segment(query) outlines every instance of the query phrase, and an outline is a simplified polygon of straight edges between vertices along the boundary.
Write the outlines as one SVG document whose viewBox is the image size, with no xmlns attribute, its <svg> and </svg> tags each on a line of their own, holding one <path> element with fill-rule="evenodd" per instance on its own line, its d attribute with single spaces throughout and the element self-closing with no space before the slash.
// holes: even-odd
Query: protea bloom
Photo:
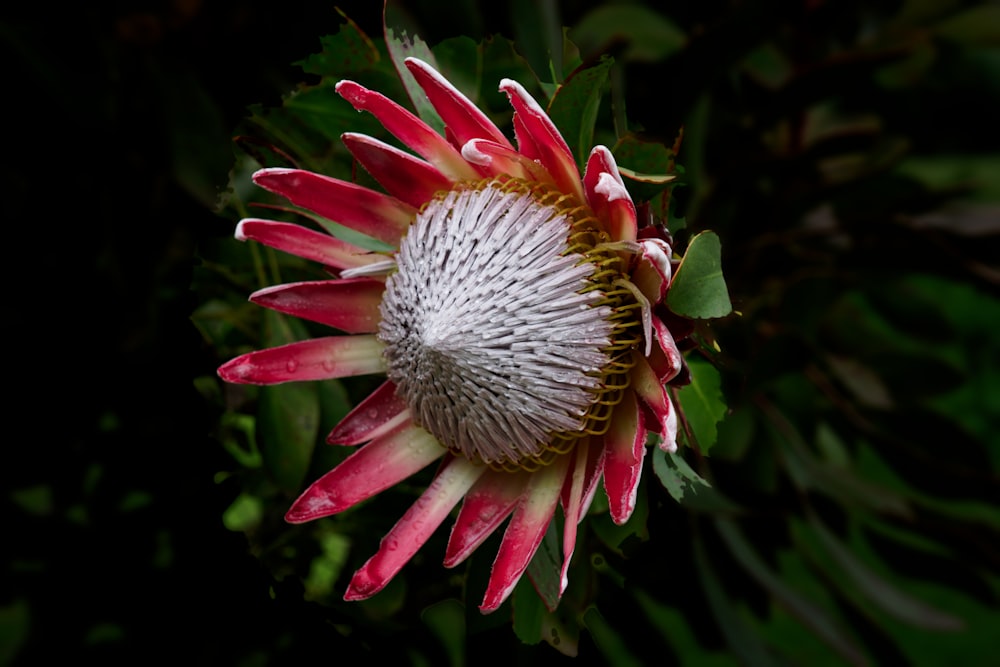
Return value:
<svg viewBox="0 0 1000 667">
<path fill-rule="evenodd" d="M 561 585 L 564 590 L 577 531 L 602 477 L 614 522 L 625 523 L 633 510 L 649 431 L 660 433 L 663 449 L 675 449 L 676 418 L 663 384 L 676 376 L 682 362 L 674 340 L 656 312 L 671 278 L 670 247 L 652 228 L 638 230 L 636 210 L 608 148 L 593 148 L 582 180 L 569 148 L 545 112 L 521 85 L 505 78 L 499 86 L 511 101 L 517 147 L 472 103 L 428 64 L 412 57 L 405 63 L 448 128 L 444 138 L 395 102 L 352 81 L 340 81 L 335 90 L 359 111 L 368 111 L 420 158 L 364 135 L 348 133 L 341 137 L 355 158 L 384 187 L 387 194 L 298 169 L 261 169 L 253 182 L 303 208 L 392 245 L 392 253 L 372 253 L 328 235 L 293 224 L 259 219 L 242 219 L 235 234 L 326 265 L 338 278 L 276 286 L 253 293 L 252 302 L 347 332 L 249 353 L 222 365 L 218 374 L 229 382 L 263 384 L 385 373 L 388 380 L 350 413 L 329 436 L 330 443 L 362 447 L 312 485 L 295 502 L 285 518 L 294 524 L 341 512 L 441 459 L 434 482 L 382 540 L 379 551 L 353 576 L 344 599 L 359 600 L 381 591 L 461 501 L 444 558 L 445 567 L 457 566 L 509 517 L 481 610 L 493 611 L 506 599 L 526 569 L 561 504 L 564 517 Z"/>
</svg>

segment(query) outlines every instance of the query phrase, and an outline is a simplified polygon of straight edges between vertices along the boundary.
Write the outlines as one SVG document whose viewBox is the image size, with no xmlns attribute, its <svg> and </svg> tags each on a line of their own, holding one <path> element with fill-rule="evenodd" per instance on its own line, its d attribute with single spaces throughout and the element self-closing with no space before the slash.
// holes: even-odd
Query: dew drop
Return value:
<svg viewBox="0 0 1000 667">
<path fill-rule="evenodd" d="M 288 373 L 295 373 L 298 368 L 298 362 L 293 359 L 289 359 L 286 363 L 286 368 Z"/>
</svg>

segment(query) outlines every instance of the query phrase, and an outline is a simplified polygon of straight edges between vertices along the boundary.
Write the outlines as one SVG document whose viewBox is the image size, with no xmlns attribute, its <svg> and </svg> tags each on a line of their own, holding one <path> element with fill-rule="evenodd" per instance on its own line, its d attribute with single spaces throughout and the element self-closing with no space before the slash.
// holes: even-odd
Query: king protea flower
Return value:
<svg viewBox="0 0 1000 667">
<path fill-rule="evenodd" d="M 602 479 L 614 522 L 625 523 L 633 511 L 649 431 L 659 433 L 663 449 L 675 450 L 676 416 L 664 387 L 683 363 L 672 335 L 656 313 L 671 279 L 670 245 L 650 227 L 638 231 L 636 210 L 608 148 L 593 148 L 582 179 L 569 147 L 540 105 L 514 80 L 499 83 L 512 105 L 516 147 L 477 107 L 427 63 L 411 57 L 404 62 L 448 128 L 444 137 L 391 99 L 351 81 L 340 81 L 335 90 L 358 110 L 370 112 L 416 156 L 359 133 L 341 136 L 356 160 L 384 187 L 386 194 L 307 171 L 274 167 L 255 172 L 253 182 L 298 206 L 391 245 L 393 252 L 375 254 L 323 233 L 290 223 L 258 219 L 242 219 L 235 234 L 322 264 L 339 278 L 273 286 L 250 295 L 252 302 L 346 332 L 245 354 L 221 366 L 219 376 L 232 383 L 270 384 L 384 373 L 388 378 L 329 434 L 330 443 L 361 446 L 351 456 L 312 484 L 290 508 L 285 519 L 295 524 L 342 512 L 440 460 L 434 481 L 382 540 L 379 551 L 354 574 L 344 598 L 357 601 L 376 594 L 392 579 L 461 501 L 444 557 L 445 567 L 457 566 L 509 517 L 480 610 L 493 611 L 513 592 L 560 506 L 563 513 L 561 592 L 565 588 L 578 528 Z"/>
</svg>

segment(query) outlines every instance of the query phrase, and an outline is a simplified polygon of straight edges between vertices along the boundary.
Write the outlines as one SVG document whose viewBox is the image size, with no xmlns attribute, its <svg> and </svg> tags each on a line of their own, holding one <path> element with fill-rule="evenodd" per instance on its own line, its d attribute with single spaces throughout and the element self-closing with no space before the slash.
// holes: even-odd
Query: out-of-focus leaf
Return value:
<svg viewBox="0 0 1000 667">
<path fill-rule="evenodd" d="M 691 383 L 679 391 L 678 394 L 685 421 L 690 428 L 702 454 L 708 454 L 717 439 L 717 424 L 724 418 L 727 407 L 721 391 L 721 379 L 715 367 L 707 361 L 696 357 L 687 359 L 691 377 Z"/>
<path fill-rule="evenodd" d="M 677 314 L 696 319 L 718 318 L 730 314 L 732 308 L 721 265 L 721 243 L 718 236 L 712 232 L 702 232 L 691 239 L 688 248 L 672 281 L 667 297 L 667 306 Z"/>
<path fill-rule="evenodd" d="M 601 98 L 614 59 L 604 56 L 596 65 L 574 71 L 557 90 L 548 107 L 549 116 L 562 133 L 581 168 L 585 165 L 594 144 L 594 129 Z"/>
<path fill-rule="evenodd" d="M 521 642 L 531 645 L 538 644 L 542 639 L 542 619 L 546 610 L 540 598 L 529 581 L 522 578 L 516 586 L 512 595 L 513 621 L 513 630 Z"/>
<path fill-rule="evenodd" d="M 257 440 L 265 467 L 279 487 L 289 492 L 300 492 L 318 435 L 320 416 L 320 407 L 316 384 L 309 382 L 297 382 L 278 385 L 260 387 L 258 398 Z M 273 347 L 309 337 L 300 322 L 293 318 L 287 318 L 268 309 L 265 315 L 266 326 L 265 347 Z"/>
<path fill-rule="evenodd" d="M 851 664 L 859 665 L 868 662 L 863 653 L 829 614 L 790 588 L 782 579 L 769 568 L 746 540 L 733 522 L 727 519 L 717 519 L 715 523 L 717 531 L 729 549 L 730 553 L 743 568 L 783 606 L 801 622 Z"/>
<path fill-rule="evenodd" d="M 678 664 L 695 664 L 701 667 L 734 667 L 739 664 L 737 657 L 730 653 L 719 651 L 708 651 L 699 644 L 687 620 L 679 609 L 659 602 L 645 590 L 632 588 L 631 593 L 648 621 L 659 633 L 664 642 L 677 657 Z"/>
<path fill-rule="evenodd" d="M 644 664 L 632 653 L 623 637 L 605 620 L 596 607 L 591 607 L 584 613 L 583 621 L 593 640 L 609 664 L 619 667 L 639 667 Z"/>
<path fill-rule="evenodd" d="M 715 573 L 712 568 L 701 537 L 696 535 L 694 546 L 695 562 L 701 587 L 705 594 L 705 598 L 721 632 L 735 655 L 739 657 L 740 661 L 750 667 L 770 667 L 778 664 L 758 635 L 741 614 L 734 607 L 730 598 L 723 589 Z"/>
<path fill-rule="evenodd" d="M 421 615 L 422 620 L 441 642 L 445 648 L 451 667 L 463 667 L 465 663 L 465 633 L 464 610 L 461 604 L 456 600 L 450 599 L 432 605 L 424 610 Z"/>
<path fill-rule="evenodd" d="M 884 579 L 858 558 L 823 525 L 819 518 L 814 515 L 809 518 L 808 525 L 819 539 L 825 551 L 837 564 L 863 595 L 888 614 L 917 627 L 935 631 L 959 630 L 964 626 L 961 619 L 946 612 L 939 610 L 904 592 Z"/>
<path fill-rule="evenodd" d="M 321 554 L 315 557 L 311 562 L 309 572 L 304 582 L 304 596 L 306 600 L 321 601 L 329 598 L 339 577 L 347 563 L 351 544 L 347 537 L 330 529 L 319 530 L 318 540 L 321 547 Z"/>
<path fill-rule="evenodd" d="M 1000 46 L 1000 6 L 990 3 L 985 3 L 970 8 L 939 23 L 934 29 L 935 33 L 960 45 L 967 48 L 979 45 L 988 46 Z"/>
<path fill-rule="evenodd" d="M 29 604 L 24 598 L 18 598 L 0 608 L 0 664 L 14 664 L 14 659 L 29 636 L 31 616 Z"/>
<path fill-rule="evenodd" d="M 616 4 L 600 6 L 587 13 L 570 32 L 571 39 L 585 52 L 591 53 L 609 46 L 618 41 L 628 43 L 623 56 L 625 60 L 652 61 L 661 60 L 681 49 L 687 38 L 683 31 L 669 18 L 647 7 L 637 4 Z"/>
<path fill-rule="evenodd" d="M 237 497 L 223 513 L 222 520 L 225 527 L 233 532 L 246 532 L 253 529 L 259 524 L 263 514 L 263 505 L 260 498 L 243 492 Z"/>
</svg>

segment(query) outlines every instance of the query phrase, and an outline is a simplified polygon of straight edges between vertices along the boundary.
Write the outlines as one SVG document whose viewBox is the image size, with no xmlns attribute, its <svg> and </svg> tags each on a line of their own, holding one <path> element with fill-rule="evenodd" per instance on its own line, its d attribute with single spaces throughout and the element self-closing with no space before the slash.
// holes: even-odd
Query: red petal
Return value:
<svg viewBox="0 0 1000 667">
<path fill-rule="evenodd" d="M 513 473 L 490 471 L 483 476 L 466 496 L 452 529 L 444 561 L 445 567 L 454 567 L 470 555 L 510 514 L 523 493 L 530 473 L 522 472 Z"/>
<path fill-rule="evenodd" d="M 519 83 L 510 79 L 502 79 L 499 89 L 506 93 L 516 113 L 515 126 L 519 150 L 530 158 L 538 159 L 551 175 L 558 188 L 565 193 L 575 194 L 582 204 L 585 200 L 579 172 L 571 152 L 564 139 L 543 109 Z"/>
<path fill-rule="evenodd" d="M 285 252 L 335 268 L 345 269 L 363 266 L 386 259 L 383 255 L 375 254 L 329 235 L 306 228 L 296 224 L 258 219 L 248 218 L 240 221 L 236 229 L 235 236 L 239 241 L 254 240 L 281 251 Z"/>
<path fill-rule="evenodd" d="M 643 293 L 653 305 L 662 302 L 671 279 L 670 246 L 661 239 L 652 238 L 639 241 L 642 250 L 642 254 L 636 266 L 631 273 L 630 279 Z"/>
<path fill-rule="evenodd" d="M 553 183 L 551 175 L 538 163 L 524 155 L 512 149 L 490 141 L 481 139 L 468 141 L 462 148 L 462 155 L 469 162 L 482 168 L 491 175 L 507 175 L 526 180 Z"/>
<path fill-rule="evenodd" d="M 324 217 L 394 246 L 405 232 L 416 213 L 415 208 L 394 198 L 357 185 L 304 170 L 279 168 L 270 168 L 257 171 L 252 178 L 257 185 L 286 198 L 294 204 L 314 212 Z"/>
<path fill-rule="evenodd" d="M 661 383 L 667 383 L 679 373 L 682 366 L 682 358 L 675 341 L 666 324 L 658 317 L 654 315 L 652 319 L 652 326 L 657 344 L 652 347 L 652 352 L 649 356 L 648 360 L 651 366 L 657 374 Z"/>
<path fill-rule="evenodd" d="M 634 510 L 638 485 L 640 479 L 645 446 L 646 431 L 642 424 L 642 418 L 634 393 L 626 390 L 624 399 L 616 408 L 612 420 L 611 427 L 605 437 L 607 452 L 604 470 L 604 482 L 609 501 L 611 517 L 619 525 L 626 522 Z"/>
<path fill-rule="evenodd" d="M 381 281 L 364 277 L 338 280 L 305 282 L 280 285 L 260 290 L 249 296 L 252 302 L 277 311 L 330 326 L 349 333 L 373 333 L 378 330 L 379 316 L 379 305 L 386 285 Z"/>
<path fill-rule="evenodd" d="M 460 147 L 470 140 L 477 139 L 488 139 L 512 150 L 513 148 L 503 134 L 489 118 L 473 103 L 438 72 L 424 61 L 411 57 L 405 59 L 405 64 L 427 96 L 429 100 L 446 124 L 456 143 Z"/>
<path fill-rule="evenodd" d="M 563 535 L 563 564 L 561 569 L 560 586 L 560 596 L 568 584 L 568 570 L 575 547 L 578 525 L 585 510 L 584 504 L 588 479 L 588 464 L 590 457 L 590 447 L 585 443 L 577 446 L 570 476 L 566 479 L 562 494 L 562 502 L 565 517 Z"/>
<path fill-rule="evenodd" d="M 662 432 L 673 412 L 670 400 L 663 385 L 645 357 L 635 351 L 633 355 L 634 366 L 631 371 L 632 382 L 631 386 L 635 393 L 651 410 L 660 424 L 660 432 Z"/>
<path fill-rule="evenodd" d="M 342 462 L 311 485 L 293 504 L 285 516 L 286 522 L 300 523 L 337 513 L 373 496 L 414 474 L 445 454 L 447 450 L 438 443 L 435 437 L 412 423 L 406 423 L 390 433 L 363 446 Z"/>
<path fill-rule="evenodd" d="M 495 611 L 511 593 L 524 572 L 542 540 L 553 517 L 570 462 L 570 456 L 561 456 L 553 463 L 531 474 L 527 487 L 506 530 L 498 553 L 494 562 L 489 584 L 480 611 L 484 613 Z"/>
<path fill-rule="evenodd" d="M 386 381 L 353 409 L 333 430 L 326 439 L 330 444 L 349 445 L 356 445 L 380 436 L 399 425 L 402 419 L 409 419 L 409 412 L 405 402 L 396 395 L 396 386 L 392 381 Z"/>
<path fill-rule="evenodd" d="M 437 167 L 441 173 L 453 181 L 479 178 L 478 172 L 462 158 L 458 150 L 444 138 L 416 116 L 391 100 L 352 81 L 344 80 L 336 84 L 336 91 L 359 111 L 366 110 L 373 114 L 389 132 L 395 136 L 407 146 Z"/>
<path fill-rule="evenodd" d="M 587 199 L 598 218 L 604 221 L 613 241 L 636 241 L 637 223 L 636 209 L 620 175 L 614 157 L 605 146 L 597 146 L 592 151 L 588 160 L 583 181 L 586 191 Z"/>
<path fill-rule="evenodd" d="M 466 492 L 485 470 L 485 466 L 474 464 L 463 458 L 455 457 L 448 462 L 421 496 L 381 541 L 379 551 L 355 573 L 344 596 L 345 601 L 353 601 L 368 598 L 381 590 L 399 571 L 428 539 Z"/>
<path fill-rule="evenodd" d="M 433 198 L 437 192 L 448 190 L 452 187 L 452 182 L 432 165 L 404 151 L 363 134 L 345 133 L 341 137 L 346 146 L 367 171 L 383 186 L 390 195 L 411 206 L 418 208 Z"/>
<path fill-rule="evenodd" d="M 233 359 L 220 367 L 217 374 L 224 380 L 231 383 L 267 385 L 293 381 L 319 380 L 385 372 L 386 368 L 382 355 L 382 346 L 373 335 L 358 335 L 317 338 L 252 352 Z"/>
</svg>

